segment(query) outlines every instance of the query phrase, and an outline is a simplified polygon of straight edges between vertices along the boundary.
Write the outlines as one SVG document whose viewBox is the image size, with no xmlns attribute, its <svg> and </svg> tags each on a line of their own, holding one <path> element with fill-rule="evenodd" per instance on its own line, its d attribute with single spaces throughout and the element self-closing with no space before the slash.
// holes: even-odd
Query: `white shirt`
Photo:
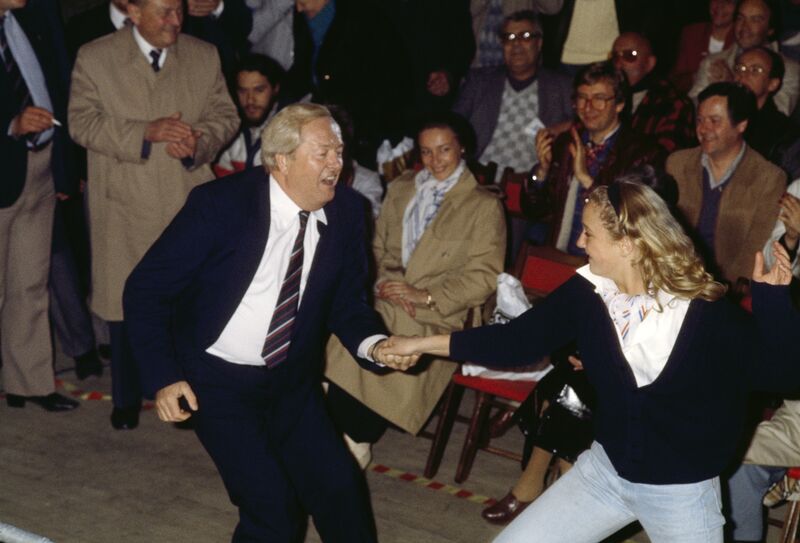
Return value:
<svg viewBox="0 0 800 543">
<path fill-rule="evenodd" d="M 134 26 L 133 31 L 134 38 L 143 55 L 144 55 L 149 65 L 152 64 L 152 58 L 149 53 L 154 50 L 161 53 L 160 54 L 158 62 L 160 69 L 163 68 L 167 54 L 167 48 L 159 49 L 153 46 L 143 38 L 139 32 L 137 27 Z"/>
<path fill-rule="evenodd" d="M 639 324 L 636 328 L 632 328 L 629 335 L 624 340 L 618 328 L 614 327 L 622 352 L 634 375 L 638 387 L 643 387 L 655 381 L 665 367 L 679 333 L 690 304 L 690 300 L 677 297 L 659 290 L 656 297 L 662 308 L 654 307 Z M 613 280 L 593 274 L 588 265 L 578 268 L 577 272 L 595 286 L 595 291 L 602 297 L 603 293 L 620 291 Z"/>
<path fill-rule="evenodd" d="M 205 352 L 232 363 L 246 365 L 265 366 L 261 353 L 289 262 L 292 249 L 300 227 L 299 214 L 301 210 L 283 190 L 272 175 L 269 180 L 270 202 L 270 220 L 267 244 L 255 274 L 236 310 L 219 337 Z M 310 212 L 304 238 L 304 254 L 299 291 L 299 308 L 303 302 L 303 296 L 311 266 L 320 236 L 317 223 L 327 224 L 327 218 L 323 209 Z M 366 358 L 366 354 L 373 343 L 386 336 L 369 336 L 359 345 L 359 357 Z"/>
<path fill-rule="evenodd" d="M 109 3 L 109 13 L 111 21 L 113 25 L 117 30 L 121 29 L 124 25 L 125 21 L 128 17 L 127 13 L 122 11 L 113 4 L 114 3 Z"/>
</svg>

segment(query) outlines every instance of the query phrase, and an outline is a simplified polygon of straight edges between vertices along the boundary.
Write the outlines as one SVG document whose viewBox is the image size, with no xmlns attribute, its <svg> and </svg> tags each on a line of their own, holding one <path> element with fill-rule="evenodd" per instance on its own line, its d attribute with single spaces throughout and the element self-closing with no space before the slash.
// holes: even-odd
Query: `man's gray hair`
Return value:
<svg viewBox="0 0 800 543">
<path fill-rule="evenodd" d="M 301 144 L 301 133 L 303 126 L 319 118 L 329 118 L 336 132 L 339 133 L 338 127 L 328 109 L 322 105 L 310 103 L 300 103 L 287 106 L 275 115 L 269 122 L 263 131 L 261 137 L 262 141 L 261 152 L 262 162 L 270 171 L 278 166 L 275 158 L 277 154 L 291 155 Z"/>
</svg>

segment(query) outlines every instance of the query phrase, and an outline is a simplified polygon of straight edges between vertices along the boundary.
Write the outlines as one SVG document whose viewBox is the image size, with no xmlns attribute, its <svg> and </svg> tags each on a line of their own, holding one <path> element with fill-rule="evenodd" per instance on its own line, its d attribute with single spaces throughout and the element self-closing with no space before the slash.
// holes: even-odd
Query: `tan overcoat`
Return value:
<svg viewBox="0 0 800 543">
<path fill-rule="evenodd" d="M 506 226 L 501 204 L 493 194 L 479 187 L 471 173 L 466 170 L 455 186 L 446 194 L 438 213 L 424 233 L 404 270 L 401 257 L 403 213 L 415 192 L 414 174 L 410 171 L 390 183 L 385 201 L 377 223 L 373 246 L 377 267 L 378 282 L 389 280 L 402 280 L 419 289 L 428 289 L 436 303 L 436 311 L 418 306 L 414 320 L 398 306 L 383 300 L 376 300 L 376 307 L 391 333 L 406 335 L 425 335 L 445 333 L 462 328 L 469 308 L 480 306 L 495 289 L 497 275 L 502 272 L 506 243 Z M 435 360 L 420 374 L 397 372 L 381 376 L 360 368 L 334 337 L 328 345 L 326 376 L 350 394 L 391 422 L 414 435 L 421 430 L 447 385 L 457 365 L 451 361 Z"/>
<path fill-rule="evenodd" d="M 784 172 L 748 147 L 735 171 L 723 189 L 715 232 L 715 259 L 724 279 L 734 285 L 739 277 L 749 278 L 752 272 L 755 253 L 763 248 L 778 217 L 779 199 L 786 189 L 786 176 Z M 676 151 L 667 158 L 666 169 L 676 179 L 679 190 L 678 207 L 691 227 L 696 227 L 700 217 L 703 195 L 703 168 L 701 164 L 701 147 Z"/>
<path fill-rule="evenodd" d="M 800 465 L 800 400 L 785 400 L 783 405 L 778 409 L 770 420 L 761 422 L 754 433 L 752 440 L 744 459 L 744 463 L 783 467 L 791 467 Z"/>
<path fill-rule="evenodd" d="M 104 320 L 122 321 L 122 290 L 129 273 L 182 206 L 189 191 L 194 187 L 213 178 L 209 163 L 238 130 L 239 118 L 225 85 L 217 51 L 212 45 L 183 34 L 168 50 L 164 65 L 158 73 L 154 72 L 135 42 L 131 29 L 124 29 L 85 45 L 79 52 L 73 73 L 69 110 L 69 125 L 73 139 L 88 150 L 88 174 L 87 193 L 92 254 L 92 310 Z M 180 112 L 180 118 L 201 132 L 193 167 L 186 169 L 180 161 L 166 155 L 166 143 L 154 143 L 148 159 L 141 158 L 145 130 L 148 122 Z"/>
</svg>

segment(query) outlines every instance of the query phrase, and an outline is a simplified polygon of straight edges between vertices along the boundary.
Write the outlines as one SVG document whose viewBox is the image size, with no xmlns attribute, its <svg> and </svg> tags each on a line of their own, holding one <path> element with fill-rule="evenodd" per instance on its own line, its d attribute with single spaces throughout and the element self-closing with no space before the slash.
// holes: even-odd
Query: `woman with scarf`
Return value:
<svg viewBox="0 0 800 543">
<path fill-rule="evenodd" d="M 465 162 L 469 126 L 458 115 L 447 113 L 431 118 L 418 129 L 416 141 L 423 168 L 419 172 L 409 171 L 391 182 L 377 223 L 373 246 L 377 276 L 374 292 L 376 308 L 392 333 L 407 335 L 439 334 L 463 328 L 470 309 L 479 307 L 496 288 L 496 276 L 502 272 L 506 245 L 506 225 L 501 204 L 494 194 L 480 187 Z M 353 442 L 365 444 L 377 442 L 389 422 L 414 435 L 421 430 L 448 384 L 457 364 L 443 360 L 428 360 L 411 374 L 397 372 L 381 376 L 361 369 L 336 339 L 332 339 L 328 347 L 326 376 L 331 383 L 329 401 L 334 422 Z M 362 453 L 369 447 L 361 445 Z"/>
</svg>

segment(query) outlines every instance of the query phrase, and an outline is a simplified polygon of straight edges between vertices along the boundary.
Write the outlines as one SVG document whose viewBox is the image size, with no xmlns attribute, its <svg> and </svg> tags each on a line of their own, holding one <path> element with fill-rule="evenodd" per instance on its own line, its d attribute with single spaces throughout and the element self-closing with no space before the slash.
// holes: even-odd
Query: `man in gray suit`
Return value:
<svg viewBox="0 0 800 543">
<path fill-rule="evenodd" d="M 482 163 L 493 161 L 499 165 L 498 173 L 508 166 L 518 172 L 529 170 L 537 161 L 534 138 L 538 130 L 570 120 L 573 115 L 571 99 L 572 92 L 571 81 L 566 77 L 541 67 L 542 27 L 536 13 L 530 10 L 516 12 L 506 17 L 499 38 L 503 45 L 504 65 L 472 69 L 468 75 L 453 109 L 470 121 L 477 134 L 477 156 Z"/>
</svg>

